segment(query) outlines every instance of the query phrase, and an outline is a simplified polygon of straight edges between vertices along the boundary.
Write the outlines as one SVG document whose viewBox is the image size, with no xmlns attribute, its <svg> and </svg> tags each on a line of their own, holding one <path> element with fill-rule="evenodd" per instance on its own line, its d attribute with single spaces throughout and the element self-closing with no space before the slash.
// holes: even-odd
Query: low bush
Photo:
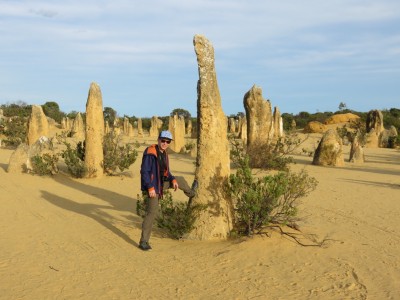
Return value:
<svg viewBox="0 0 400 300">
<path fill-rule="evenodd" d="M 159 200 L 160 208 L 160 213 L 156 220 L 157 226 L 165 231 L 168 236 L 174 239 L 179 239 L 193 230 L 195 222 L 201 211 L 205 210 L 207 206 L 202 204 L 193 204 L 173 201 L 172 195 L 167 189 L 164 193 L 163 198 Z M 148 199 L 145 193 L 141 198 L 138 194 L 138 199 L 136 207 L 137 213 L 141 218 L 145 216 L 146 207 Z"/>
<path fill-rule="evenodd" d="M 126 169 L 127 169 L 136 161 L 138 154 L 137 150 L 135 149 L 129 144 L 123 146 L 119 146 L 118 139 L 113 133 L 110 133 L 105 135 L 103 143 L 103 151 L 104 157 L 103 164 L 104 172 L 108 175 L 114 175 L 118 168 L 121 172 Z M 135 143 L 134 147 L 138 149 L 138 143 Z"/>
<path fill-rule="evenodd" d="M 387 142 L 388 148 L 396 148 L 400 146 L 400 135 L 396 135 L 398 136 L 390 136 L 388 139 L 388 144 Z"/>
<path fill-rule="evenodd" d="M 52 155 L 48 153 L 46 153 L 42 155 L 36 155 L 32 157 L 31 158 L 32 169 L 32 173 L 42 176 L 47 175 L 53 175 L 58 173 L 58 169 L 57 164 L 59 160 L 59 156 L 58 154 L 54 154 Z"/>
<path fill-rule="evenodd" d="M 85 160 L 81 159 L 77 146 L 74 150 L 70 143 L 63 141 L 65 142 L 63 142 L 66 147 L 66 149 L 61 152 L 61 155 L 64 160 L 70 174 L 75 177 L 78 178 L 83 178 L 87 173 L 87 169 L 84 163 L 84 161 Z"/>
<path fill-rule="evenodd" d="M 6 137 L 7 138 L 3 140 L 4 145 L 8 147 L 16 147 L 20 144 L 26 141 L 27 137 L 27 123 L 26 118 L 22 117 L 14 117 L 11 121 L 2 123 L 4 127 L 3 129 L 3 133 Z"/>
<path fill-rule="evenodd" d="M 267 170 L 278 170 L 287 171 L 289 163 L 294 163 L 294 159 L 288 155 L 292 153 L 308 138 L 302 139 L 299 138 L 297 133 L 293 132 L 289 132 L 285 137 L 281 137 L 271 142 L 255 141 L 249 146 L 243 145 L 241 142 L 230 137 L 232 147 L 231 156 L 233 162 L 237 161 L 234 156 L 240 156 L 247 155 L 250 168 L 259 168 Z"/>
<path fill-rule="evenodd" d="M 316 188 L 318 181 L 314 178 L 309 176 L 304 170 L 296 174 L 289 171 L 267 176 L 260 178 L 254 177 L 250 163 L 250 159 L 248 155 L 241 152 L 234 154 L 235 163 L 238 167 L 235 174 L 231 174 L 227 186 L 227 190 L 231 197 L 234 207 L 235 216 L 234 217 L 235 230 L 238 235 L 252 235 L 261 232 L 264 227 L 270 224 L 287 224 L 296 222 L 297 208 L 300 198 L 304 197 Z"/>
</svg>

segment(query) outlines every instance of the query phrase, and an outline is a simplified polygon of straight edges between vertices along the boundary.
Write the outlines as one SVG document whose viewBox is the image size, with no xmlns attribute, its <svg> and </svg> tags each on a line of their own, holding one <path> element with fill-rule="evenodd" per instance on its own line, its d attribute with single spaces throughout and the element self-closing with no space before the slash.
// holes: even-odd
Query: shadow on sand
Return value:
<svg viewBox="0 0 400 300">
<path fill-rule="evenodd" d="M 0 168 L 1 168 L 6 172 L 7 172 L 8 166 L 8 164 L 6 164 L 0 163 Z"/>
<path fill-rule="evenodd" d="M 361 184 L 371 186 L 384 187 L 394 189 L 400 189 L 400 182 L 397 184 L 383 182 L 373 181 L 359 180 L 355 179 L 351 179 L 343 178 L 342 181 L 349 182 L 357 184 Z"/>
<path fill-rule="evenodd" d="M 62 175 L 58 175 L 53 177 L 56 182 L 95 197 L 109 204 L 104 205 L 89 203 L 80 203 L 43 190 L 41 192 L 43 198 L 52 204 L 59 207 L 76 213 L 91 218 L 123 239 L 130 244 L 137 246 L 138 244 L 127 235 L 115 226 L 116 221 L 114 217 L 106 212 L 106 210 L 112 210 L 129 213 L 125 217 L 129 223 L 138 228 L 141 228 L 142 218 L 136 215 L 135 215 L 137 199 L 108 190 L 79 182 Z"/>
<path fill-rule="evenodd" d="M 128 235 L 119 229 L 114 225 L 114 218 L 103 210 L 111 208 L 106 205 L 101 205 L 82 203 L 78 203 L 60 196 L 41 190 L 42 197 L 50 203 L 61 208 L 65 209 L 90 218 L 94 220 L 124 240 L 128 243 L 137 247 L 138 245 L 135 241 L 131 239 Z"/>
</svg>

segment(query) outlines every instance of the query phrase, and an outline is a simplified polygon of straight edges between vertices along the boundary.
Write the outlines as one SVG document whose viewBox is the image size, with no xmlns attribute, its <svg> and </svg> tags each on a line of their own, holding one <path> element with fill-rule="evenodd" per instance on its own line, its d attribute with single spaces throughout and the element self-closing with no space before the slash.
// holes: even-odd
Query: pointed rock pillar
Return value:
<svg viewBox="0 0 400 300">
<path fill-rule="evenodd" d="M 81 141 L 85 140 L 85 127 L 83 119 L 81 113 L 79 112 L 75 117 L 75 118 L 73 122 L 71 132 L 71 136 L 75 139 Z"/>
<path fill-rule="evenodd" d="M 142 137 L 145 135 L 143 135 L 142 120 L 140 117 L 138 120 L 138 126 L 137 124 L 138 128 L 138 137 Z"/>
<path fill-rule="evenodd" d="M 48 137 L 49 133 L 49 126 L 48 121 L 40 105 L 33 105 L 31 115 L 28 122 L 28 130 L 27 139 L 28 145 L 33 145 L 41 136 L 45 136 Z"/>
<path fill-rule="evenodd" d="M 268 143 L 269 139 L 273 120 L 271 104 L 269 100 L 264 100 L 261 87 L 255 85 L 245 94 L 244 99 L 244 105 L 246 113 L 247 123 L 247 144 L 250 148 L 253 144 L 260 143 Z"/>
<path fill-rule="evenodd" d="M 91 83 L 86 106 L 86 134 L 85 157 L 85 165 L 88 171 L 87 177 L 101 177 L 103 174 L 103 148 L 104 126 L 102 96 L 100 88 L 96 83 Z"/>
<path fill-rule="evenodd" d="M 222 109 L 220 96 L 214 64 L 214 50 L 212 45 L 203 35 L 195 35 L 194 40 L 194 46 L 197 57 L 199 78 L 197 86 L 197 92 L 198 96 L 197 103 L 198 110 L 197 115 L 198 124 L 197 155 L 195 176 L 198 180 L 199 184 L 197 194 L 193 199 L 194 203 L 208 204 L 207 210 L 201 213 L 195 224 L 195 229 L 190 233 L 189 238 L 201 240 L 222 239 L 227 238 L 232 228 L 231 220 L 232 214 L 232 208 L 230 204 L 229 197 L 225 192 L 224 185 L 227 181 L 230 174 L 229 144 L 227 137 L 227 119 Z"/>
<path fill-rule="evenodd" d="M 185 122 L 183 117 L 181 116 L 179 117 L 176 113 L 172 118 L 170 115 L 169 122 L 169 128 L 168 130 L 172 133 L 173 139 L 172 144 L 171 142 L 170 149 L 173 151 L 178 153 L 182 150 L 185 145 L 185 138 L 184 140 L 185 132 Z"/>
</svg>

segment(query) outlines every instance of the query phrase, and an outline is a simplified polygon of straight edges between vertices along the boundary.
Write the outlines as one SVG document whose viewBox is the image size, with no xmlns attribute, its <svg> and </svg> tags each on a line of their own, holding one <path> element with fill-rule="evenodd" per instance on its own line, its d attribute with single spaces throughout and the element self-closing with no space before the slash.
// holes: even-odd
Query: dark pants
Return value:
<svg viewBox="0 0 400 300">
<path fill-rule="evenodd" d="M 147 199 L 145 200 L 146 204 L 146 211 L 145 216 L 143 220 L 142 226 L 142 230 L 140 242 L 148 242 L 151 234 L 153 224 L 158 214 L 159 208 L 159 195 L 153 198 L 149 198 L 147 194 Z"/>
<path fill-rule="evenodd" d="M 142 223 L 142 230 L 140 242 L 147 242 L 149 241 L 154 221 L 158 215 L 159 209 L 159 195 L 153 198 L 149 197 L 147 192 L 144 192 L 142 197 L 146 197 L 146 211 L 145 216 Z M 177 176 L 176 179 L 178 183 L 179 188 L 184 191 L 185 194 L 189 193 L 191 189 L 189 185 L 185 179 L 181 176 Z M 169 181 L 164 184 L 164 189 L 169 189 Z"/>
</svg>

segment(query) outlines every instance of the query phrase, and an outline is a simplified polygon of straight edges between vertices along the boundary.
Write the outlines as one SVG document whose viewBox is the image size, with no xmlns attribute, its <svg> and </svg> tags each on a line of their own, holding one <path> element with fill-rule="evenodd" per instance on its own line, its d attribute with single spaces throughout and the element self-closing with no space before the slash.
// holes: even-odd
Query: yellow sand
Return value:
<svg viewBox="0 0 400 300">
<path fill-rule="evenodd" d="M 137 248 L 140 232 L 141 218 L 136 215 L 135 206 L 140 187 L 139 171 L 141 155 L 145 145 L 142 144 L 138 161 L 121 176 L 98 179 L 72 179 L 64 174 L 48 177 L 41 177 L 28 174 L 10 174 L 6 172 L 11 150 L 0 149 L 0 299 L 255 299 L 400 299 L 400 151 L 391 149 L 365 149 L 367 163 L 360 165 L 347 163 L 341 168 L 325 168 L 311 165 L 312 158 L 307 156 L 295 156 L 297 163 L 292 169 L 297 170 L 304 168 L 319 181 L 317 189 L 301 202 L 300 214 L 304 219 L 298 224 L 305 235 L 313 234 L 318 241 L 327 238 L 326 247 L 302 247 L 277 232 L 272 232 L 270 237 L 260 236 L 248 239 L 216 242 L 178 241 L 163 237 L 161 232 L 155 228 L 151 241 L 153 251 L 143 252 Z M 184 155 L 172 154 L 171 159 L 172 172 L 185 177 L 190 183 L 193 179 L 194 159 Z M 173 195 L 178 199 L 186 199 L 179 190 Z M 350 146 L 345 146 L 347 160 Z M 306 244 L 311 240 L 301 239 Z"/>
</svg>

